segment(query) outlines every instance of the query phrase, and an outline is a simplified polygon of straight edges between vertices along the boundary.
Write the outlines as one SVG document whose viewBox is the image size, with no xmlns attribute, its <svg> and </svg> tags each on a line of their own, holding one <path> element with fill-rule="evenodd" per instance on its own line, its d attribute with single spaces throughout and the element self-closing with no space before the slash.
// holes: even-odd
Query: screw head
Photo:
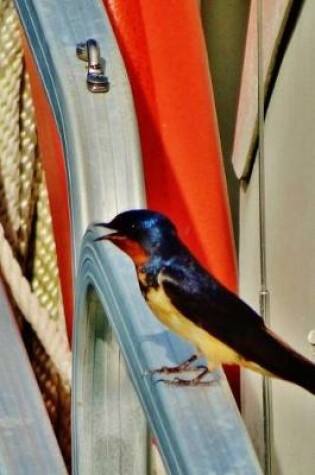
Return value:
<svg viewBox="0 0 315 475">
<path fill-rule="evenodd" d="M 109 91 L 110 84 L 107 77 L 103 75 L 97 74 L 88 74 L 87 77 L 87 86 L 89 90 L 90 91 L 95 93 L 98 92 L 105 92 L 105 93 Z"/>
</svg>

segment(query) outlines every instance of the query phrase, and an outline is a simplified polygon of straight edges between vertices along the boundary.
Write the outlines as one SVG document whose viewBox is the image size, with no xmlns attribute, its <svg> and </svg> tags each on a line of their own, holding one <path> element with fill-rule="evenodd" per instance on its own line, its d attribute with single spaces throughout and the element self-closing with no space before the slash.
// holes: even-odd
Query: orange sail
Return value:
<svg viewBox="0 0 315 475">
<path fill-rule="evenodd" d="M 236 264 L 230 216 L 213 92 L 202 28 L 198 3 L 194 0 L 171 1 L 167 0 L 103 0 L 123 56 L 131 84 L 137 115 L 142 149 L 148 207 L 166 214 L 175 222 L 185 243 L 212 273 L 233 292 L 237 290 Z M 238 393 L 238 373 L 232 369 L 233 375 L 230 379 L 234 387 L 234 392 Z"/>
<path fill-rule="evenodd" d="M 58 265 L 68 334 L 71 343 L 73 311 L 73 297 L 72 256 L 70 225 L 70 219 L 69 202 L 66 173 L 62 144 L 58 132 L 51 108 L 42 83 L 39 76 L 31 53 L 25 38 L 23 44 L 27 70 L 30 76 L 31 85 L 36 117 L 38 138 L 49 195 L 50 206 L 53 219 L 52 221 L 56 244 Z"/>
<path fill-rule="evenodd" d="M 236 291 L 236 269 L 231 224 L 212 87 L 198 6 L 196 1 L 184 0 L 180 2 L 164 0 L 104 0 L 127 68 L 135 102 L 142 146 L 148 207 L 165 213 L 176 223 L 185 242 L 213 273 L 232 290 Z"/>
</svg>

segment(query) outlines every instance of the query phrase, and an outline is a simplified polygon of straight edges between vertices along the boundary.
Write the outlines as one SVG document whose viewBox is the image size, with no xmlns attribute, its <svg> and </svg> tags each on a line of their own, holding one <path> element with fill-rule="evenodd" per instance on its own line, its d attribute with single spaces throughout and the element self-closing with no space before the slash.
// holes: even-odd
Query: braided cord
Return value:
<svg viewBox="0 0 315 475">
<path fill-rule="evenodd" d="M 12 0 L 0 0 L 0 218 L 0 266 L 2 273 L 21 312 L 32 327 L 55 366 L 65 386 L 70 388 L 71 362 L 71 354 L 66 334 L 56 255 L 46 183 L 38 154 L 35 114 L 31 93 L 29 77 L 24 67 L 19 24 Z M 32 271 L 29 283 L 22 271 L 32 255 Z M 31 243 L 35 251 L 30 250 Z M 31 235 L 34 242 L 30 243 Z"/>
</svg>

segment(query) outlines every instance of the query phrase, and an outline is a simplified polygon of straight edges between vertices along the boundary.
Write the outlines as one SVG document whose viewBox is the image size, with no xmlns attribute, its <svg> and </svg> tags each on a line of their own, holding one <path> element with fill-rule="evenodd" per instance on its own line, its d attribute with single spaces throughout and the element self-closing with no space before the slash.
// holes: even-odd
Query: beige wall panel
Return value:
<svg viewBox="0 0 315 475">
<path fill-rule="evenodd" d="M 308 333 L 315 325 L 315 131 L 315 2 L 305 1 L 301 15 L 284 59 L 267 114 L 265 130 L 267 268 L 268 284 L 271 295 L 271 327 L 303 354 L 312 358 L 312 352 L 307 339 Z M 315 397 L 289 383 L 275 380 L 272 385 L 274 449 L 272 475 L 315 474 Z M 241 292 L 245 299 L 257 308 L 259 285 L 258 195 L 257 165 L 256 163 L 246 191 L 241 192 L 240 270 Z M 258 451 L 262 454 L 261 403 L 258 396 L 261 389 L 260 379 L 243 373 L 243 413 Z"/>
</svg>

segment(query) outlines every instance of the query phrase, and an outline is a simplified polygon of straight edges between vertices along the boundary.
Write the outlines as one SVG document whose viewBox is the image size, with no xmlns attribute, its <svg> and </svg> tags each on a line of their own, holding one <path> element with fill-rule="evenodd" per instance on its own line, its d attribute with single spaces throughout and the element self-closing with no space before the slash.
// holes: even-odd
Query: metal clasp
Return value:
<svg viewBox="0 0 315 475">
<path fill-rule="evenodd" d="M 88 39 L 87 41 L 77 44 L 76 49 L 76 54 L 79 59 L 88 63 L 88 71 L 86 80 L 88 89 L 93 93 L 100 92 L 108 92 L 109 90 L 110 84 L 107 77 L 104 74 L 104 61 L 101 57 L 100 52 L 100 48 L 98 42 L 94 39 Z"/>
</svg>

